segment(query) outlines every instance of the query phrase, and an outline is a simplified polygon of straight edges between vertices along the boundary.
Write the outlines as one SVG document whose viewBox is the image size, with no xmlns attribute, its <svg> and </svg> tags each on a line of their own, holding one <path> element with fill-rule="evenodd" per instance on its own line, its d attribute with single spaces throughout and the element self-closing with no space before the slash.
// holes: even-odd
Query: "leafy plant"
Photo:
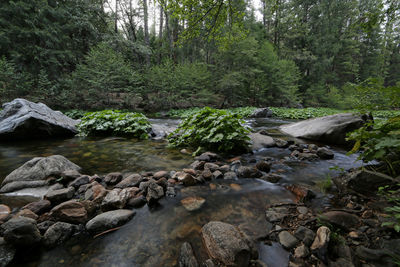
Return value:
<svg viewBox="0 0 400 267">
<path fill-rule="evenodd" d="M 65 115 L 73 119 L 80 119 L 85 116 L 88 112 L 83 110 L 82 110 L 72 109 L 74 110 L 69 110 L 64 112 Z"/>
<path fill-rule="evenodd" d="M 378 193 L 384 197 L 385 197 L 388 202 L 393 204 L 393 206 L 385 208 L 385 212 L 391 217 L 391 220 L 386 222 L 382 223 L 382 226 L 388 226 L 393 227 L 393 228 L 396 232 L 400 232 L 400 184 L 398 184 L 396 189 L 391 189 L 389 185 L 382 187 L 380 187 Z"/>
<path fill-rule="evenodd" d="M 81 135 L 85 136 L 94 135 L 105 135 L 126 136 L 130 136 L 135 137 L 141 139 L 148 139 L 148 133 L 151 129 L 151 125 L 147 119 L 144 115 L 139 113 L 125 112 L 125 113 L 118 110 L 102 110 L 104 111 L 93 112 L 89 112 L 81 119 L 81 123 L 77 125 Z"/>
<path fill-rule="evenodd" d="M 175 131 L 168 136 L 168 140 L 171 146 L 176 147 L 188 146 L 193 148 L 198 151 L 204 149 L 218 152 L 229 153 L 233 153 L 246 151 L 248 148 L 250 138 L 248 137 L 249 129 L 243 126 L 244 122 L 241 116 L 225 110 L 219 110 L 206 107 L 185 118 L 184 120 Z"/>
</svg>

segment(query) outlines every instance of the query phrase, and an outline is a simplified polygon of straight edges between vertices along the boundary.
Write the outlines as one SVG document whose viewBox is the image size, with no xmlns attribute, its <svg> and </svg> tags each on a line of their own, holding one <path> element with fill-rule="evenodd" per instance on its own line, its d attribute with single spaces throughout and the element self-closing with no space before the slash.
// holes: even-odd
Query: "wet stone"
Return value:
<svg viewBox="0 0 400 267">
<path fill-rule="evenodd" d="M 87 230 L 93 234 L 100 233 L 109 229 L 121 226 L 127 222 L 135 215 L 135 211 L 121 209 L 119 210 L 109 211 L 98 215 L 89 221 L 86 225 Z"/>
<path fill-rule="evenodd" d="M 118 183 L 122 180 L 123 177 L 121 173 L 117 172 L 113 172 L 115 173 L 110 173 L 106 175 L 104 179 L 105 183 L 109 184 L 110 185 L 114 185 Z"/>
<path fill-rule="evenodd" d="M 256 168 L 259 170 L 265 172 L 269 172 L 271 168 L 271 166 L 269 162 L 265 161 L 259 161 L 258 163 L 257 161 Z"/>
<path fill-rule="evenodd" d="M 204 170 L 202 173 L 202 177 L 206 180 L 211 180 L 213 176 L 212 172 L 208 169 Z"/>
<path fill-rule="evenodd" d="M 334 153 L 332 151 L 325 147 L 322 147 L 317 149 L 317 155 L 322 159 L 333 159 L 334 157 Z"/>
<path fill-rule="evenodd" d="M 218 170 L 217 170 L 213 172 L 213 175 L 214 179 L 222 179 L 224 176 L 222 172 Z"/>
<path fill-rule="evenodd" d="M 186 243 L 183 243 L 180 250 L 179 263 L 179 267 L 198 267 L 199 265 L 194 255 L 194 254 L 193 250 L 191 246 L 188 242 L 184 242 Z"/>
<path fill-rule="evenodd" d="M 11 212 L 11 210 L 7 205 L 1 204 L 0 205 L 0 222 L 3 221 L 8 218 Z"/>
<path fill-rule="evenodd" d="M 205 163 L 204 168 L 204 169 L 208 169 L 212 172 L 213 172 L 219 169 L 219 166 L 217 164 L 213 163 Z"/>
<path fill-rule="evenodd" d="M 51 202 L 53 204 L 58 204 L 62 202 L 66 201 L 70 199 L 74 196 L 75 190 L 73 187 L 69 187 L 67 188 L 49 191 L 45 196 L 45 198 Z"/>
<path fill-rule="evenodd" d="M 190 211 L 194 211 L 199 209 L 202 207 L 206 200 L 204 198 L 195 196 L 196 197 L 188 197 L 184 199 L 181 200 L 181 204 L 185 207 L 186 210 Z"/>
<path fill-rule="evenodd" d="M 3 237 L 0 237 L 0 267 L 4 267 L 8 265 L 13 259 L 16 252 L 15 248 L 5 242 Z"/>
<path fill-rule="evenodd" d="M 85 175 L 81 176 L 77 178 L 68 185 L 71 186 L 75 188 L 76 189 L 83 185 L 88 184 L 90 180 L 89 176 Z"/>
<path fill-rule="evenodd" d="M 175 197 L 176 195 L 175 188 L 171 186 L 168 186 L 166 190 L 166 196 L 171 197 Z"/>
<path fill-rule="evenodd" d="M 349 230 L 352 228 L 356 227 L 360 222 L 359 218 L 355 215 L 346 212 L 340 211 L 331 211 L 324 213 L 318 217 L 323 221 L 331 224 L 334 226 L 339 227 L 345 230 Z"/>
<path fill-rule="evenodd" d="M 197 160 L 193 162 L 190 166 L 195 170 L 203 170 L 204 168 L 205 163 L 206 162 Z"/>
<path fill-rule="evenodd" d="M 299 240 L 287 231 L 283 231 L 278 234 L 280 244 L 285 248 L 288 249 L 294 248 L 299 242 Z"/>
<path fill-rule="evenodd" d="M 308 208 L 303 206 L 301 206 L 297 207 L 297 209 L 298 213 L 303 214 L 303 215 L 308 213 Z"/>
<path fill-rule="evenodd" d="M 163 178 L 163 177 L 168 179 L 170 177 L 168 172 L 166 171 L 160 171 L 156 172 L 153 176 L 153 177 L 156 181 L 157 180 L 161 178 Z"/>
<path fill-rule="evenodd" d="M 135 198 L 129 199 L 128 203 L 126 204 L 130 207 L 135 208 L 139 208 L 143 206 L 147 203 L 146 198 L 142 195 L 136 197 Z"/>
<path fill-rule="evenodd" d="M 272 223 L 277 222 L 282 220 L 286 217 L 288 216 L 288 210 L 285 208 L 271 208 L 266 211 L 266 217 L 267 221 L 271 222 Z"/>
<path fill-rule="evenodd" d="M 299 226 L 301 227 L 298 227 L 294 234 L 298 239 L 302 240 L 305 245 L 307 246 L 311 246 L 315 238 L 315 233 L 311 230 L 303 226 Z"/>
<path fill-rule="evenodd" d="M 151 205 L 157 203 L 160 198 L 164 196 L 164 192 L 163 188 L 155 183 L 150 183 L 147 189 L 147 193 L 146 198 L 148 204 Z"/>
<path fill-rule="evenodd" d="M 268 182 L 272 183 L 276 183 L 280 181 L 283 177 L 281 175 L 274 173 L 271 173 L 267 174 L 259 178 L 261 179 Z"/>
<path fill-rule="evenodd" d="M 310 253 L 309 249 L 303 244 L 299 246 L 295 249 L 294 254 L 294 256 L 297 258 L 303 258 L 307 257 Z"/>
<path fill-rule="evenodd" d="M 41 234 L 44 234 L 50 226 L 54 224 L 56 222 L 47 220 L 37 224 L 37 226 Z"/>
<path fill-rule="evenodd" d="M 228 179 L 233 180 L 239 179 L 238 178 L 235 172 L 226 172 L 224 175 L 224 179 Z"/>
<path fill-rule="evenodd" d="M 325 262 L 327 261 L 327 255 L 329 242 L 330 238 L 330 234 L 331 232 L 329 228 L 325 226 L 322 226 L 318 228 L 315 239 L 311 246 L 311 251 L 320 259 Z"/>
<path fill-rule="evenodd" d="M 20 216 L 30 218 L 36 220 L 37 220 L 39 216 L 30 210 L 28 209 L 21 209 L 16 215 L 16 216 Z"/>
<path fill-rule="evenodd" d="M 41 238 L 40 232 L 37 227 L 36 221 L 33 219 L 25 217 L 15 217 L 1 225 L 1 229 L 4 235 L 4 240 L 8 243 L 12 244 L 16 246 L 29 246 L 34 244 L 40 242 Z"/>
<path fill-rule="evenodd" d="M 116 184 L 114 188 L 121 188 L 121 189 L 129 187 L 134 187 L 138 186 L 143 179 L 141 175 L 137 174 L 132 174 L 125 178 L 117 184 Z"/>
<path fill-rule="evenodd" d="M 39 215 L 50 210 L 51 206 L 51 202 L 48 200 L 42 200 L 38 201 L 32 202 L 21 208 L 24 209 L 28 209 L 35 213 Z"/>
<path fill-rule="evenodd" d="M 70 238 L 73 234 L 76 229 L 77 231 L 77 226 L 67 223 L 61 222 L 57 222 L 50 226 L 45 233 L 43 237 L 43 242 L 46 247 L 50 248 L 54 247 L 63 243 Z"/>
<path fill-rule="evenodd" d="M 193 169 L 188 168 L 184 168 L 183 171 L 184 172 L 190 174 L 190 175 L 195 176 L 197 175 L 196 171 Z"/>
<path fill-rule="evenodd" d="M 262 173 L 254 167 L 244 166 L 242 166 L 238 168 L 237 173 L 238 177 L 243 178 L 260 178 L 262 175 Z"/>
<path fill-rule="evenodd" d="M 83 204 L 75 200 L 71 200 L 66 202 L 62 203 L 55 207 L 50 211 L 50 216 L 55 219 L 53 220 L 76 224 L 83 223 L 87 221 L 87 212 Z"/>
</svg>

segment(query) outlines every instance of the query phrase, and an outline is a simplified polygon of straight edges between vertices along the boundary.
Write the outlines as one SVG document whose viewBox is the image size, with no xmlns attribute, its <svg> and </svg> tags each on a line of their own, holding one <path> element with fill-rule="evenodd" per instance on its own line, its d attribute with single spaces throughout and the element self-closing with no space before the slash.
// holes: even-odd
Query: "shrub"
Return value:
<svg viewBox="0 0 400 267">
<path fill-rule="evenodd" d="M 80 119 L 85 116 L 88 112 L 83 110 L 82 110 L 72 109 L 74 110 L 69 110 L 64 112 L 65 115 L 73 119 Z"/>
<path fill-rule="evenodd" d="M 91 112 L 87 113 L 82 119 L 78 126 L 81 135 L 86 136 L 101 135 L 130 136 L 135 137 L 141 139 L 148 139 L 148 133 L 151 129 L 151 125 L 147 119 L 143 114 L 138 113 L 126 112 L 124 113 L 120 111 L 116 110 L 103 110 L 105 111 Z"/>
<path fill-rule="evenodd" d="M 187 146 L 197 149 L 196 153 L 204 149 L 224 153 L 239 153 L 247 150 L 248 148 L 250 138 L 248 137 L 249 129 L 243 126 L 244 122 L 241 116 L 225 110 L 219 110 L 206 107 L 187 117 L 179 126 L 177 130 L 176 130 L 168 136 L 168 140 L 171 146 L 178 147 Z"/>
<path fill-rule="evenodd" d="M 379 190 L 379 194 L 383 196 L 389 203 L 394 205 L 385 208 L 385 212 L 390 216 L 390 220 L 386 222 L 382 223 L 382 226 L 389 226 L 393 227 L 396 232 L 400 232 L 400 184 L 398 184 L 396 188 L 391 188 L 388 186 L 380 187 Z"/>
</svg>

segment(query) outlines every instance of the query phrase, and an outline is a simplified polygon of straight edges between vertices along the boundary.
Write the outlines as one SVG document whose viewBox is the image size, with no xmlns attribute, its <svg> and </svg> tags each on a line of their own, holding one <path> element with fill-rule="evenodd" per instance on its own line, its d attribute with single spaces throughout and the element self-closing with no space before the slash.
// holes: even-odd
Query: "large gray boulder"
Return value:
<svg viewBox="0 0 400 267">
<path fill-rule="evenodd" d="M 4 180 L 1 185 L 0 193 L 4 193 L 11 192 L 27 188 L 33 188 L 46 186 L 46 181 L 44 180 L 50 176 L 54 176 L 56 177 L 61 175 L 61 173 L 67 170 L 74 170 L 79 171 L 81 168 L 64 157 L 60 155 L 55 155 L 47 157 L 36 157 L 23 164 L 23 165 L 9 174 Z"/>
<path fill-rule="evenodd" d="M 273 115 L 272 111 L 268 108 L 258 108 L 253 111 L 253 112 L 250 116 L 250 117 L 255 118 L 260 118 L 271 117 Z"/>
<path fill-rule="evenodd" d="M 349 113 L 344 113 L 342 114 L 338 114 L 306 120 L 281 126 L 279 131 L 294 137 L 318 141 L 326 143 L 341 145 L 346 145 L 347 143 L 345 139 L 347 133 L 357 129 L 363 126 L 368 118 L 366 115 L 360 115 Z"/>
<path fill-rule="evenodd" d="M 79 122 L 70 118 L 59 111 L 54 111 L 42 103 L 34 103 L 24 99 L 16 99 L 3 105 L 3 110 L 0 114 L 0 141 L 8 140 L 42 138 L 66 136 L 74 136 L 77 132 L 76 125 Z"/>
<path fill-rule="evenodd" d="M 273 138 L 267 135 L 264 135 L 260 133 L 251 133 L 249 136 L 251 140 L 252 147 L 251 147 L 253 151 L 259 150 L 263 148 L 265 148 L 274 147 L 276 144 Z"/>
</svg>

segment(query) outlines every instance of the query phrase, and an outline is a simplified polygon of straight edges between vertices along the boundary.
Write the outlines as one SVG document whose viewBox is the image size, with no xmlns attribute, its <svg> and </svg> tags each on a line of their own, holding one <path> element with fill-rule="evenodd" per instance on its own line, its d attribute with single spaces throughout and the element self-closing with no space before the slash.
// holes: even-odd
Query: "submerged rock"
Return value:
<svg viewBox="0 0 400 267">
<path fill-rule="evenodd" d="M 240 166 L 237 171 L 237 173 L 238 177 L 243 178 L 258 178 L 262 177 L 262 173 L 257 168 L 249 166 Z"/>
<path fill-rule="evenodd" d="M 240 231 L 235 226 L 225 223 L 216 221 L 212 221 L 203 226 L 201 231 L 203 242 L 209 256 L 227 266 L 248 266 L 250 263 L 252 252 L 248 244 L 248 241 Z"/>
<path fill-rule="evenodd" d="M 181 200 L 182 205 L 184 206 L 186 210 L 190 211 L 194 211 L 199 209 L 202 207 L 206 200 L 204 198 L 195 196 L 196 197 L 188 197 L 184 199 Z"/>
<path fill-rule="evenodd" d="M 41 238 L 40 232 L 38 228 L 35 220 L 30 218 L 25 217 L 17 217 L 13 218 L 1 225 L 1 228 L 3 232 L 5 241 L 16 246 L 29 246 L 34 244 L 40 242 Z"/>
<path fill-rule="evenodd" d="M 287 231 L 283 231 L 278 234 L 280 244 L 285 248 L 288 249 L 294 248 L 299 242 L 299 240 L 290 233 Z"/>
<path fill-rule="evenodd" d="M 322 117 L 310 119 L 302 121 L 281 126 L 280 129 L 283 133 L 290 135 L 294 137 L 301 138 L 339 145 L 343 145 L 347 144 L 346 138 L 346 134 L 363 126 L 367 120 L 367 116 L 362 116 L 350 113 L 344 113 L 342 114 L 338 114 Z"/>
<path fill-rule="evenodd" d="M 62 222 L 56 222 L 48 228 L 43 237 L 43 241 L 45 246 L 49 248 L 56 247 L 54 246 L 59 245 L 63 243 L 69 239 L 77 229 L 77 226 L 68 223 Z"/>
<path fill-rule="evenodd" d="M 135 212 L 130 210 L 122 209 L 118 210 L 110 211 L 98 215 L 89 221 L 86 225 L 87 230 L 92 233 L 94 234 L 102 232 L 112 228 L 118 227 L 124 224 L 130 220 L 135 214 Z"/>
<path fill-rule="evenodd" d="M 5 242 L 4 238 L 0 237 L 0 267 L 4 267 L 8 265 L 13 259 L 16 252 L 16 249 L 12 246 L 8 244 Z"/>
<path fill-rule="evenodd" d="M 325 147 L 320 147 L 322 148 L 318 148 L 317 153 L 318 156 L 322 159 L 333 159 L 334 157 L 334 153 L 332 151 Z"/>
<path fill-rule="evenodd" d="M 275 146 L 276 145 L 274 140 L 272 137 L 258 133 L 251 133 L 249 136 L 251 140 L 252 148 L 253 151 L 263 149 L 261 148 L 266 148 Z"/>
<path fill-rule="evenodd" d="M 148 204 L 150 205 L 155 204 L 158 200 L 164 196 L 164 190 L 162 186 L 155 184 L 157 183 L 151 182 L 153 183 L 150 183 L 147 189 L 147 193 L 146 198 Z"/>
<path fill-rule="evenodd" d="M 191 246 L 188 242 L 184 242 L 186 243 L 183 243 L 180 250 L 179 263 L 179 267 L 198 267 L 199 265 L 194 255 L 194 254 L 193 250 Z"/>
<path fill-rule="evenodd" d="M 36 157 L 29 161 L 25 163 L 20 167 L 9 174 L 4 180 L 1 185 L 0 193 L 10 192 L 26 188 L 39 187 L 44 186 L 48 183 L 44 180 L 50 176 L 56 177 L 61 175 L 61 173 L 67 170 L 72 170 L 79 171 L 81 168 L 64 157 L 60 155 L 54 155 L 47 157 Z"/>
<path fill-rule="evenodd" d="M 0 113 L 0 141 L 8 140 L 41 138 L 73 136 L 78 132 L 76 128 L 77 121 L 70 118 L 58 111 L 54 111 L 42 103 L 34 103 L 27 100 L 18 98 L 10 102 L 3 104 L 3 109 Z"/>
</svg>

